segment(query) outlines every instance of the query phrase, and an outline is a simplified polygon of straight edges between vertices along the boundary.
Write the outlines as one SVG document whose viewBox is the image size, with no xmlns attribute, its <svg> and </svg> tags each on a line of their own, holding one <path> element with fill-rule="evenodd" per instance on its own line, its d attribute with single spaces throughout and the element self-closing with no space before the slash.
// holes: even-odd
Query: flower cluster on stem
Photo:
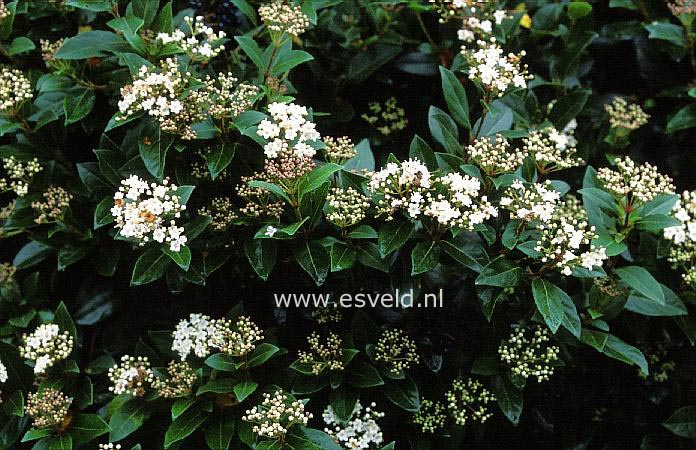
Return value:
<svg viewBox="0 0 696 450">
<path fill-rule="evenodd" d="M 299 424 L 305 426 L 312 417 L 312 414 L 305 411 L 305 406 L 303 402 L 290 397 L 281 390 L 277 390 L 273 394 L 267 393 L 263 394 L 264 399 L 261 404 L 246 411 L 246 413 L 241 419 L 248 422 L 254 423 L 252 430 L 254 434 L 264 437 L 282 441 L 287 433 L 293 425 Z"/>
<path fill-rule="evenodd" d="M 558 360 L 560 349 L 554 345 L 549 345 L 550 335 L 548 329 L 538 326 L 528 329 L 519 326 L 511 333 L 508 339 L 500 344 L 498 351 L 501 361 L 509 367 L 513 375 L 526 379 L 530 377 L 536 377 L 538 382 L 547 381 L 554 372 L 554 362 Z"/>
<path fill-rule="evenodd" d="M 346 449 L 365 449 L 378 448 L 383 441 L 383 436 L 381 428 L 377 422 L 380 418 L 384 417 L 384 413 L 375 410 L 376 405 L 374 402 L 364 408 L 358 399 L 348 420 L 341 420 L 335 413 L 331 405 L 328 405 L 322 415 L 324 422 L 328 425 L 324 430 L 337 444 Z"/>
<path fill-rule="evenodd" d="M 390 329 L 384 331 L 381 335 L 374 348 L 375 360 L 386 365 L 389 370 L 394 374 L 407 370 L 413 365 L 418 363 L 419 358 L 415 341 L 411 338 L 401 329 Z"/>
<path fill-rule="evenodd" d="M 34 362 L 34 373 L 39 374 L 45 373 L 48 368 L 52 367 L 58 362 L 67 358 L 72 352 L 74 345 L 74 340 L 68 331 L 61 331 L 57 324 L 50 323 L 39 325 L 33 333 L 23 335 L 23 345 L 19 347 L 20 356 Z"/>
<path fill-rule="evenodd" d="M 489 419 L 493 414 L 490 410 L 488 405 L 496 400 L 494 395 L 487 390 L 479 381 L 469 378 L 458 377 L 454 380 L 452 385 L 446 394 L 447 409 L 457 425 L 464 426 L 470 421 L 483 423 Z"/>
</svg>

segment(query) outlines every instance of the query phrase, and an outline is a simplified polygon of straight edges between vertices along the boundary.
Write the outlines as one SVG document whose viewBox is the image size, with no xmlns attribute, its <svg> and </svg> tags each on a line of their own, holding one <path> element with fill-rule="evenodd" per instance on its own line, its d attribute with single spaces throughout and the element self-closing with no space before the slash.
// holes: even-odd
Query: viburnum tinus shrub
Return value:
<svg viewBox="0 0 696 450">
<path fill-rule="evenodd" d="M 695 359 L 696 195 L 693 191 L 694 54 L 696 6 L 687 1 L 328 1 L 0 0 L 0 449 L 309 449 L 692 448 L 696 437 Z"/>
</svg>

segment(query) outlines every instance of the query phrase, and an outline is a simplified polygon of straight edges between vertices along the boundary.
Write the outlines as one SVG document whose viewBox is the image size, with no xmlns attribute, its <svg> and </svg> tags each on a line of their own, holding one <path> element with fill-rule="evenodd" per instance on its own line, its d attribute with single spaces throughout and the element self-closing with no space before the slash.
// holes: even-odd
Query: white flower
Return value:
<svg viewBox="0 0 696 450">
<path fill-rule="evenodd" d="M 331 436 L 338 444 L 347 449 L 369 449 L 379 447 L 383 441 L 383 434 L 377 420 L 384 417 L 384 413 L 374 410 L 376 405 L 373 402 L 369 407 L 364 408 L 358 399 L 350 417 L 346 422 L 341 421 L 335 414 L 331 406 L 327 406 L 322 416 L 326 424 L 330 426 L 325 428 L 325 432 Z"/>
<path fill-rule="evenodd" d="M 274 227 L 271 225 L 269 225 L 266 230 L 265 234 L 266 236 L 273 237 L 278 230 L 278 229 Z"/>
<path fill-rule="evenodd" d="M 192 353 L 201 358 L 207 357 L 210 353 L 211 344 L 218 336 L 219 331 L 215 324 L 215 321 L 208 316 L 200 314 L 191 314 L 188 320 L 181 320 L 177 325 L 173 333 L 172 351 L 179 353 L 181 360 L 184 360 Z"/>
<path fill-rule="evenodd" d="M 8 372 L 6 367 L 0 360 L 0 383 L 5 383 L 8 379 Z"/>
</svg>

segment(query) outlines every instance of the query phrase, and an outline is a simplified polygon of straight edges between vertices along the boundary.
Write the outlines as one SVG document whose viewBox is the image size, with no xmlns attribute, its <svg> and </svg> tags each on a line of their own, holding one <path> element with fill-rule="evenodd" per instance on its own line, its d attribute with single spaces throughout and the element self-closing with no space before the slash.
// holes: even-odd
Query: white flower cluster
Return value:
<svg viewBox="0 0 696 450">
<path fill-rule="evenodd" d="M 330 435 L 335 442 L 346 449 L 358 449 L 365 450 L 378 447 L 383 441 L 383 436 L 381 428 L 377 422 L 378 419 L 382 418 L 385 414 L 374 409 L 377 405 L 373 402 L 367 407 L 363 407 L 359 399 L 357 400 L 350 417 L 347 421 L 341 420 L 335 413 L 331 405 L 328 405 L 322 415 L 324 422 L 329 426 L 323 430 Z"/>
<path fill-rule="evenodd" d="M 468 64 L 468 75 L 470 79 L 480 83 L 486 92 L 492 97 L 501 97 L 512 87 L 527 88 L 527 80 L 530 76 L 527 71 L 527 67 L 521 63 L 521 59 L 527 54 L 523 51 L 519 54 L 509 53 L 505 55 L 503 50 L 492 37 L 489 42 L 480 40 L 476 41 L 477 47 L 473 49 L 463 47 L 461 52 Z"/>
<path fill-rule="evenodd" d="M 272 120 L 265 119 L 260 122 L 257 129 L 257 134 L 269 142 L 264 147 L 264 151 L 267 158 L 275 158 L 290 152 L 299 157 L 313 157 L 317 152 L 310 144 L 319 141 L 321 137 L 314 123 L 307 120 L 308 112 L 306 107 L 291 103 L 276 103 L 269 104 L 268 110 Z"/>
<path fill-rule="evenodd" d="M 210 27 L 206 25 L 203 16 L 185 16 L 184 21 L 188 27 L 187 33 L 179 29 L 170 34 L 166 33 L 159 33 L 156 39 L 164 45 L 173 44 L 179 47 L 194 60 L 199 61 L 206 61 L 218 55 L 225 50 L 224 42 L 226 35 L 223 30 L 217 33 Z"/>
<path fill-rule="evenodd" d="M 594 247 L 591 241 L 597 238 L 594 226 L 589 227 L 587 221 L 566 217 L 554 216 L 553 221 L 541 227 L 541 237 L 534 249 L 541 254 L 541 261 L 560 271 L 565 275 L 571 275 L 573 267 L 581 266 L 589 270 L 602 266 L 607 257 L 605 247 Z"/>
<path fill-rule="evenodd" d="M 575 155 L 577 151 L 575 147 L 577 141 L 574 136 L 574 129 L 578 124 L 572 120 L 560 133 L 555 127 L 549 127 L 539 130 L 530 131 L 529 135 L 523 139 L 523 151 L 525 155 L 532 156 L 536 162 L 540 170 L 545 173 L 583 165 L 584 161 Z"/>
<path fill-rule="evenodd" d="M 108 375 L 113 385 L 108 389 L 116 395 L 127 394 L 138 397 L 145 395 L 145 389 L 155 381 L 154 373 L 150 367 L 150 363 L 147 357 L 133 357 L 125 354 L 121 359 L 121 363 L 116 365 L 109 369 Z"/>
<path fill-rule="evenodd" d="M 394 211 L 403 210 L 412 220 L 424 217 L 432 217 L 442 226 L 470 229 L 490 218 L 497 216 L 497 209 L 493 207 L 486 196 L 480 196 L 481 184 L 479 180 L 468 175 L 453 173 L 442 176 L 433 176 L 424 164 L 416 159 L 410 159 L 400 164 L 391 161 L 381 170 L 372 175 L 368 185 L 370 191 L 378 195 L 378 214 L 387 216 L 386 220 L 392 220 Z"/>
<path fill-rule="evenodd" d="M 460 377 L 455 379 L 451 387 L 446 394 L 446 400 L 448 409 L 456 424 L 463 426 L 470 420 L 483 423 L 489 419 L 493 413 L 489 411 L 488 404 L 496 400 L 495 396 L 486 389 L 483 386 L 479 381 L 469 378 Z"/>
<path fill-rule="evenodd" d="M 279 390 L 272 395 L 268 393 L 263 393 L 264 399 L 262 404 L 254 407 L 247 411 L 242 420 L 254 423 L 252 430 L 258 436 L 281 440 L 292 426 L 296 424 L 307 425 L 308 421 L 314 416 L 310 413 L 305 411 L 305 407 L 303 402 L 291 398 Z"/>
<path fill-rule="evenodd" d="M 559 359 L 560 348 L 554 345 L 549 345 L 550 337 L 548 329 L 536 326 L 531 329 L 531 337 L 528 336 L 527 329 L 519 327 L 511 333 L 508 339 L 500 344 L 498 351 L 502 362 L 509 366 L 513 374 L 523 378 L 536 377 L 538 382 L 547 381 L 554 372 L 554 362 Z"/>
<path fill-rule="evenodd" d="M 161 61 L 159 69 L 142 66 L 132 84 L 127 85 L 121 88 L 121 99 L 118 103 L 119 113 L 115 120 L 125 120 L 134 115 L 143 112 L 157 120 L 162 130 L 167 132 L 181 135 L 182 139 L 190 140 L 196 137 L 196 133 L 192 128 L 192 124 L 203 120 L 209 103 L 209 96 L 206 90 L 202 89 L 196 90 L 191 88 L 195 78 L 188 72 L 180 72 L 179 63 L 174 57 Z"/>
<path fill-rule="evenodd" d="M 260 6 L 258 10 L 259 15 L 269 31 L 273 33 L 287 33 L 292 36 L 298 36 L 302 34 L 310 24 L 308 16 L 304 14 L 300 6 L 293 6 L 288 4 L 281 0 L 270 3 Z"/>
<path fill-rule="evenodd" d="M 23 358 L 34 361 L 34 373 L 39 374 L 45 373 L 47 369 L 55 365 L 56 362 L 66 359 L 72 352 L 74 344 L 74 340 L 68 331 L 61 331 L 57 324 L 42 324 L 31 334 L 22 336 L 24 344 L 19 349 L 20 354 Z"/>
<path fill-rule="evenodd" d="M 63 423 L 68 414 L 69 407 L 74 399 L 67 396 L 57 389 L 48 387 L 44 387 L 35 392 L 28 393 L 25 411 L 26 415 L 32 418 L 32 427 L 38 429 L 58 426 Z"/>
<path fill-rule="evenodd" d="M 659 173 L 656 167 L 648 163 L 638 165 L 628 157 L 616 160 L 616 170 L 606 167 L 598 169 L 597 179 L 603 182 L 605 189 L 619 197 L 627 197 L 629 204 L 637 201 L 645 203 L 649 202 L 657 196 L 661 194 L 675 194 L 675 188 L 670 177 Z"/>
<path fill-rule="evenodd" d="M 109 443 L 107 444 L 99 444 L 98 450 L 121 450 L 122 448 L 121 444 L 117 444 Z"/>
<path fill-rule="evenodd" d="M 263 331 L 247 317 L 241 315 L 233 326 L 231 321 L 224 319 L 213 319 L 205 315 L 193 313 L 186 319 L 181 320 L 177 325 L 173 333 L 172 351 L 177 352 L 183 361 L 192 353 L 201 358 L 208 357 L 214 348 L 233 356 L 242 356 L 254 350 L 255 343 L 263 339 Z"/>
<path fill-rule="evenodd" d="M 3 67 L 0 71 L 0 113 L 5 114 L 15 114 L 19 108 L 25 101 L 30 100 L 33 96 L 32 86 L 29 80 L 20 70 Z"/>
<path fill-rule="evenodd" d="M 493 31 L 493 24 L 500 25 L 505 18 L 509 17 L 506 11 L 497 9 L 491 12 L 473 7 L 468 9 L 469 16 L 464 18 L 462 26 L 457 35 L 460 40 L 471 43 L 478 38 L 487 40 L 491 38 Z"/>
<path fill-rule="evenodd" d="M 5 383 L 8 379 L 8 372 L 6 366 L 0 360 L 0 383 Z"/>
<path fill-rule="evenodd" d="M 504 173 L 514 172 L 518 167 L 522 165 L 525 155 L 522 151 L 512 148 L 510 142 L 502 134 L 497 134 L 495 138 L 489 137 L 482 137 L 477 139 L 470 145 L 466 149 L 466 153 L 471 161 L 479 167 L 490 176 L 495 176 Z"/>
<path fill-rule="evenodd" d="M 639 104 L 629 103 L 622 97 L 615 97 L 611 103 L 603 106 L 609 117 L 609 122 L 611 127 L 617 129 L 624 129 L 628 131 L 632 131 L 639 128 L 648 122 L 650 115 L 644 112 Z"/>
<path fill-rule="evenodd" d="M 169 183 L 168 179 L 163 180 L 162 184 L 154 183 L 148 183 L 134 174 L 121 182 L 121 186 L 114 196 L 114 205 L 110 210 L 116 221 L 116 227 L 122 236 L 138 240 L 141 246 L 151 241 L 168 244 L 171 251 L 178 252 L 187 242 L 183 227 L 178 226 L 176 221 L 181 215 L 186 206 L 180 202 L 181 198 L 176 194 L 177 186 Z"/>
<path fill-rule="evenodd" d="M 13 156 L 2 158 L 2 165 L 7 174 L 7 178 L 0 178 L 0 192 L 7 191 L 12 191 L 17 195 L 21 197 L 28 193 L 29 183 L 34 175 L 43 169 L 36 158 L 25 162 L 19 161 Z"/>
<path fill-rule="evenodd" d="M 510 217 L 529 222 L 536 221 L 547 223 L 552 220 L 556 207 L 560 199 L 560 193 L 554 190 L 551 185 L 550 181 L 543 183 L 533 183 L 527 188 L 521 181 L 515 180 L 500 200 L 500 205 L 512 212 Z"/>
<path fill-rule="evenodd" d="M 696 284 L 696 268 L 693 263 L 696 259 L 696 191 L 684 191 L 681 195 L 679 200 L 675 205 L 672 212 L 673 217 L 680 221 L 681 225 L 665 228 L 663 231 L 664 238 L 671 242 L 668 259 L 674 266 L 681 265 L 687 270 L 684 276 L 685 281 L 691 284 Z"/>
</svg>

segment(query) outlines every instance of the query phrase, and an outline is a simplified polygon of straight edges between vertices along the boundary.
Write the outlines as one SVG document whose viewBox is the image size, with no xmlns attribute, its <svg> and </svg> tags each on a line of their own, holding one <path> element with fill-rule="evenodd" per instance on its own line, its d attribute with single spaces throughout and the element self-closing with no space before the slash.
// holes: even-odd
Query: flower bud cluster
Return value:
<svg viewBox="0 0 696 450">
<path fill-rule="evenodd" d="M 368 105 L 370 112 L 361 114 L 361 118 L 378 131 L 385 137 L 391 134 L 405 129 L 408 123 L 404 109 L 398 106 L 396 97 L 391 97 L 382 104 L 378 102 L 370 102 Z"/>
<path fill-rule="evenodd" d="M 434 434 L 445 426 L 447 416 L 446 416 L 444 403 L 427 399 L 421 399 L 420 411 L 413 416 L 413 423 L 418 426 L 423 433 L 427 433 Z"/>
<path fill-rule="evenodd" d="M 98 450 L 121 450 L 122 448 L 121 444 L 117 444 L 109 443 L 107 444 L 99 444 Z"/>
<path fill-rule="evenodd" d="M 491 97 L 501 97 L 512 87 L 523 89 L 527 87 L 527 80 L 531 78 L 526 66 L 521 61 L 526 54 L 523 50 L 519 54 L 509 53 L 505 55 L 503 49 L 497 43 L 494 37 L 489 41 L 477 40 L 475 48 L 462 47 L 461 53 L 469 65 L 468 72 L 469 79 L 480 84 Z"/>
<path fill-rule="evenodd" d="M 5 19 L 11 15 L 11 11 L 7 7 L 5 3 L 5 0 L 0 0 L 0 21 L 4 20 Z"/>
<path fill-rule="evenodd" d="M 272 201 L 270 192 L 262 188 L 249 186 L 249 182 L 254 181 L 260 181 L 273 182 L 274 180 L 267 173 L 259 172 L 248 176 L 242 176 L 239 183 L 236 187 L 236 194 L 241 198 L 246 201 L 245 205 L 239 208 L 239 212 L 246 216 L 262 219 L 264 218 L 275 219 L 279 219 L 283 212 L 283 201 Z"/>
<path fill-rule="evenodd" d="M 310 26 L 310 21 L 308 17 L 302 10 L 300 6 L 293 6 L 281 0 L 265 4 L 259 7 L 258 11 L 261 19 L 264 23 L 269 31 L 280 34 L 285 33 L 296 37 L 302 34 Z"/>
<path fill-rule="evenodd" d="M 497 134 L 495 138 L 489 137 L 482 137 L 477 139 L 470 145 L 466 149 L 466 153 L 471 161 L 485 172 L 488 176 L 495 176 L 500 174 L 514 172 L 518 167 L 522 165 L 525 155 L 522 151 L 512 148 L 510 143 L 502 134 Z"/>
<path fill-rule="evenodd" d="M 208 112 L 210 116 L 216 119 L 226 119 L 233 120 L 244 112 L 253 108 L 254 102 L 256 97 L 259 93 L 259 88 L 249 83 L 238 83 L 237 79 L 229 73 L 227 74 L 221 73 L 214 79 L 207 77 L 205 82 L 210 100 L 210 104 Z"/>
<path fill-rule="evenodd" d="M 355 145 L 349 137 L 345 136 L 336 138 L 329 136 L 324 138 L 325 147 L 322 150 L 326 161 L 340 164 L 351 159 L 357 155 Z"/>
<path fill-rule="evenodd" d="M 212 319 L 208 316 L 194 313 L 190 315 L 188 319 L 181 320 L 177 325 L 173 333 L 172 351 L 177 352 L 183 361 L 192 353 L 201 358 L 205 358 L 215 349 L 232 356 L 243 356 L 254 350 L 257 342 L 263 340 L 263 331 L 247 317 L 241 315 L 234 324 L 228 319 Z"/>
<path fill-rule="evenodd" d="M 33 98 L 33 93 L 31 83 L 29 80 L 20 70 L 3 67 L 0 71 L 0 114 L 11 115 L 16 114 L 19 109 L 24 102 Z"/>
<path fill-rule="evenodd" d="M 14 282 L 14 278 L 17 268 L 10 263 L 0 263 L 0 287 L 9 286 Z"/>
<path fill-rule="evenodd" d="M 225 50 L 224 42 L 226 35 L 223 31 L 215 32 L 212 28 L 205 24 L 204 17 L 200 16 L 193 17 L 189 16 L 184 16 L 184 22 L 188 28 L 187 33 L 179 29 L 170 34 L 164 33 L 158 33 L 156 40 L 164 45 L 172 44 L 177 46 L 195 61 L 207 61 L 218 55 Z"/>
<path fill-rule="evenodd" d="M 266 393 L 263 394 L 264 398 L 262 404 L 247 410 L 242 420 L 256 424 L 252 428 L 253 433 L 259 436 L 273 439 L 282 440 L 291 427 L 296 424 L 305 426 L 313 416 L 310 412 L 305 412 L 304 402 L 294 399 L 285 394 L 280 390 L 276 390 L 273 395 Z"/>
<path fill-rule="evenodd" d="M 196 373 L 187 362 L 171 361 L 167 368 L 167 377 L 163 378 L 157 378 L 152 382 L 152 386 L 162 398 L 176 398 L 189 396 L 192 392 L 193 386 L 197 379 Z"/>
<path fill-rule="evenodd" d="M 146 388 L 151 385 L 155 380 L 154 373 L 150 367 L 150 363 L 147 357 L 136 357 L 125 355 L 121 357 L 121 363 L 116 365 L 109 369 L 108 375 L 113 385 L 108 389 L 116 395 L 126 394 L 138 397 L 144 396 L 146 392 Z"/>
<path fill-rule="evenodd" d="M 303 364 L 310 365 L 313 375 L 319 375 L 326 369 L 330 371 L 340 371 L 344 369 L 343 357 L 344 351 L 342 347 L 342 339 L 336 334 L 330 331 L 326 339 L 321 339 L 315 331 L 307 338 L 310 347 L 310 351 L 298 351 L 298 361 Z"/>
<path fill-rule="evenodd" d="M 374 347 L 374 355 L 375 360 L 386 365 L 389 370 L 394 374 L 407 370 L 412 366 L 418 363 L 419 358 L 415 341 L 410 338 L 402 329 L 390 329 L 383 332 Z"/>
<path fill-rule="evenodd" d="M 566 194 L 555 207 L 554 217 L 557 221 L 561 217 L 565 217 L 574 219 L 578 221 L 587 221 L 588 216 L 583 204 L 574 194 Z"/>
<path fill-rule="evenodd" d="M 633 103 L 629 104 L 623 97 L 615 97 L 611 103 L 603 106 L 609 117 L 609 122 L 611 127 L 617 129 L 623 129 L 631 131 L 639 128 L 648 122 L 650 115 L 644 112 L 638 104 Z"/>
<path fill-rule="evenodd" d="M 42 57 L 47 67 L 53 66 L 59 63 L 59 60 L 55 56 L 57 51 L 61 48 L 65 41 L 65 37 L 53 42 L 52 41 L 41 39 L 40 42 Z"/>
<path fill-rule="evenodd" d="M 336 188 L 332 188 L 327 196 L 328 210 L 326 216 L 328 221 L 341 228 L 346 228 L 356 224 L 365 218 L 367 210 L 370 206 L 369 198 L 350 186 L 346 189 Z"/>
<path fill-rule="evenodd" d="M 57 389 L 51 388 L 43 388 L 37 392 L 29 393 L 27 397 L 27 402 L 25 410 L 26 414 L 33 419 L 33 427 L 39 429 L 39 428 L 54 427 L 61 425 L 64 421 L 68 413 L 68 409 L 71 404 L 73 399 L 67 396 Z"/>
<path fill-rule="evenodd" d="M 201 208 L 198 211 L 200 215 L 211 217 L 212 220 L 210 224 L 214 231 L 220 232 L 226 230 L 234 221 L 238 219 L 238 215 L 235 207 L 229 198 L 225 197 L 217 197 L 212 199 L 210 206 Z"/>
<path fill-rule="evenodd" d="M 489 419 L 493 414 L 489 409 L 488 404 L 496 401 L 495 396 L 486 389 L 483 386 L 479 381 L 469 378 L 458 377 L 453 383 L 451 387 L 446 394 L 447 407 L 456 424 L 462 426 L 466 425 L 468 421 L 483 423 Z"/>
<path fill-rule="evenodd" d="M 3 168 L 7 174 L 5 178 L 0 178 L 0 192 L 8 191 L 12 191 L 19 196 L 25 196 L 28 192 L 29 184 L 33 176 L 43 169 L 36 158 L 25 162 L 17 160 L 13 155 L 6 158 L 2 158 L 2 164 Z"/>
<path fill-rule="evenodd" d="M 548 127 L 540 130 L 532 130 L 529 134 L 523 141 L 523 150 L 524 154 L 532 157 L 536 162 L 539 168 L 546 172 L 556 171 L 584 165 L 584 161 L 575 155 L 577 151 L 575 147 L 577 142 L 571 132 L 564 131 L 560 132 L 553 127 Z"/>
<path fill-rule="evenodd" d="M 322 307 L 318 307 L 312 311 L 312 317 L 318 324 L 336 323 L 342 321 L 343 315 L 341 311 L 336 304 L 328 304 Z"/>
<path fill-rule="evenodd" d="M 43 198 L 43 201 L 36 201 L 31 204 L 31 207 L 38 213 L 35 223 L 42 224 L 54 222 L 62 220 L 64 209 L 68 207 L 73 196 L 63 188 L 51 186 L 42 194 Z"/>
<path fill-rule="evenodd" d="M 547 381 L 554 372 L 554 363 L 559 360 L 560 348 L 554 345 L 549 345 L 550 335 L 547 329 L 536 325 L 531 330 L 519 327 L 511 333 L 508 339 L 500 344 L 498 351 L 501 361 L 509 367 L 513 375 L 526 379 L 530 377 L 536 377 L 538 382 Z"/>
<path fill-rule="evenodd" d="M 165 178 L 160 185 L 154 182 L 149 183 L 135 175 L 131 175 L 128 179 L 122 180 L 120 189 L 114 194 L 114 205 L 111 209 L 111 213 L 116 222 L 115 226 L 123 237 L 136 239 L 141 246 L 153 241 L 160 243 L 167 243 L 171 251 L 178 252 L 187 242 L 183 227 L 177 225 L 177 221 L 186 207 L 181 201 L 181 197 L 176 194 L 178 187 Z"/>
<path fill-rule="evenodd" d="M 34 361 L 34 373 L 39 374 L 45 373 L 47 369 L 53 366 L 59 361 L 66 359 L 72 352 L 74 345 L 74 340 L 68 331 L 61 332 L 59 326 L 51 323 L 52 324 L 41 324 L 32 334 L 23 334 L 23 345 L 19 347 L 20 356 L 29 360 Z"/>
<path fill-rule="evenodd" d="M 696 14 L 696 3 L 692 0 L 674 0 L 668 3 L 667 5 L 674 16 L 678 16 L 684 14 Z"/>
<path fill-rule="evenodd" d="M 670 177 L 659 173 L 656 167 L 648 163 L 638 165 L 627 156 L 623 159 L 616 159 L 616 170 L 607 167 L 598 169 L 597 177 L 604 185 L 605 189 L 609 191 L 618 197 L 628 197 L 631 202 L 637 200 L 644 203 L 649 202 L 661 194 L 675 194 L 675 188 Z"/>
<path fill-rule="evenodd" d="M 324 421 L 328 426 L 324 430 L 333 440 L 343 448 L 350 449 L 368 449 L 380 447 L 383 441 L 383 434 L 377 420 L 385 416 L 385 414 L 374 409 L 376 405 L 374 402 L 364 408 L 358 399 L 348 420 L 344 421 L 339 418 L 335 413 L 331 405 L 328 405 L 322 415 Z"/>
</svg>

